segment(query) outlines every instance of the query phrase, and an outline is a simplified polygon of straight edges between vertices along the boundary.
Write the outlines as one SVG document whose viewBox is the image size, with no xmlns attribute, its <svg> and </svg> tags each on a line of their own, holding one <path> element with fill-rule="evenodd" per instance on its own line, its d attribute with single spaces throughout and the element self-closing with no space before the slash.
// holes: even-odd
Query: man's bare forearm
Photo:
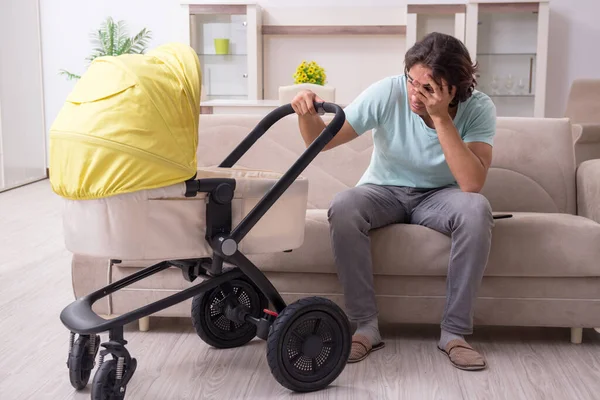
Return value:
<svg viewBox="0 0 600 400">
<path fill-rule="evenodd" d="M 435 118 L 434 123 L 443 151 L 449 167 L 457 182 L 463 191 L 472 192 L 479 192 L 484 184 L 486 176 L 486 169 L 481 161 L 467 146 L 461 139 L 457 130 L 449 116 L 444 118 Z"/>
<path fill-rule="evenodd" d="M 306 114 L 308 115 L 299 116 L 299 126 L 304 142 L 307 147 L 316 139 L 321 132 L 325 129 L 326 125 L 322 119 L 319 114 Z"/>
</svg>

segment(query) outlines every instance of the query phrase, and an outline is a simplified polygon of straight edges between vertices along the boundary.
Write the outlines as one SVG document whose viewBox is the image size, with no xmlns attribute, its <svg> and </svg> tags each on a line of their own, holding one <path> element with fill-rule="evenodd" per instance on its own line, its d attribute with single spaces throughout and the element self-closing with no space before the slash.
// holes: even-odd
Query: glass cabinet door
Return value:
<svg viewBox="0 0 600 400">
<path fill-rule="evenodd" d="M 247 15 L 245 6 L 223 6 L 222 10 L 215 6 L 210 9 L 215 12 L 211 12 L 204 9 L 196 14 L 192 8 L 190 18 L 190 34 L 191 44 L 198 54 L 201 65 L 203 80 L 203 100 L 226 99 L 248 99 L 248 48 Z"/>
<path fill-rule="evenodd" d="M 538 14 L 532 9 L 522 8 L 512 9 L 508 8 L 503 9 L 493 4 L 479 4 L 477 35 L 477 54 L 476 58 L 479 66 L 478 83 L 478 89 L 490 96 L 496 105 L 498 116 L 514 116 L 529 117 L 534 115 L 535 102 L 538 37 Z"/>
</svg>

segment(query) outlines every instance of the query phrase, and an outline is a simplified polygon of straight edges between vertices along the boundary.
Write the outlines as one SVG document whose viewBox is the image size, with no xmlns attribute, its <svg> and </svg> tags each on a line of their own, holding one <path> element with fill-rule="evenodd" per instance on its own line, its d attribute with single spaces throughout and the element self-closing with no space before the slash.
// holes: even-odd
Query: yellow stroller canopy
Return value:
<svg viewBox="0 0 600 400">
<path fill-rule="evenodd" d="M 67 98 L 50 131 L 50 179 L 53 190 L 60 196 L 70 199 L 91 199 L 172 185 L 193 177 L 197 169 L 196 157 L 200 106 L 201 76 L 199 60 L 194 50 L 187 45 L 175 43 L 161 46 L 143 55 L 129 54 L 113 57 L 101 57 L 94 60 Z"/>
</svg>

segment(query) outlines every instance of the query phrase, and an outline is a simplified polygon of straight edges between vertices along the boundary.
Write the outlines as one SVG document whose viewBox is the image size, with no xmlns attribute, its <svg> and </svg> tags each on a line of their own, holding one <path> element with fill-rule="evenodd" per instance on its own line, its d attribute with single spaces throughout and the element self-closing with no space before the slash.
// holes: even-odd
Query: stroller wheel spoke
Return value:
<svg viewBox="0 0 600 400">
<path fill-rule="evenodd" d="M 295 355 L 290 358 L 290 360 L 289 360 L 292 365 L 295 364 L 302 355 L 302 353 L 298 352 Z"/>
<path fill-rule="evenodd" d="M 300 334 L 296 331 L 292 331 L 292 335 L 299 340 L 300 344 L 301 344 L 305 341 L 305 337 Z"/>
<path fill-rule="evenodd" d="M 315 334 L 317 334 L 321 321 L 321 319 L 317 319 L 314 324 L 313 331 L 312 333 Z"/>
</svg>

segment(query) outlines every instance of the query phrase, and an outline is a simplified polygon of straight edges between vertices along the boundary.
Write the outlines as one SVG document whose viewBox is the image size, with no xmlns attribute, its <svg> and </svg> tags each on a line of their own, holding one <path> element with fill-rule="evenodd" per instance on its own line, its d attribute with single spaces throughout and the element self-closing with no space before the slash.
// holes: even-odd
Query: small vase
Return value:
<svg viewBox="0 0 600 400">
<path fill-rule="evenodd" d="M 280 86 L 278 92 L 280 104 L 286 104 L 290 102 L 295 96 L 299 92 L 303 90 L 310 90 L 325 101 L 328 102 L 335 102 L 335 88 L 330 86 L 323 86 L 315 84 L 309 83 L 303 83 L 299 84 L 296 84 L 284 86 Z"/>
<path fill-rule="evenodd" d="M 220 55 L 224 55 L 229 53 L 229 39 L 223 38 L 214 38 L 215 53 Z"/>
</svg>

